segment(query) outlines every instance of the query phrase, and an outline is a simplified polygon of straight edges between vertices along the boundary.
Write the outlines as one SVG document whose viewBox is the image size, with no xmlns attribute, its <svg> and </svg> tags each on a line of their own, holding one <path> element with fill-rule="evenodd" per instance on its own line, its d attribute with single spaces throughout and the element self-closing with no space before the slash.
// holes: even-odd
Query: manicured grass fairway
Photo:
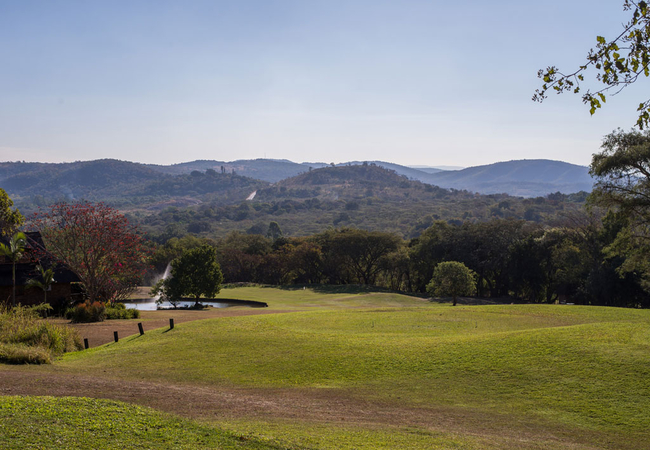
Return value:
<svg viewBox="0 0 650 450">
<path fill-rule="evenodd" d="M 362 286 L 320 286 L 304 288 L 298 287 L 294 288 L 258 287 L 242 287 L 222 289 L 215 299 L 231 299 L 261 301 L 268 303 L 270 309 L 276 310 L 315 309 L 333 309 L 383 306 L 388 307 L 421 306 L 429 303 L 422 298 L 388 292 L 384 292 Z"/>
<path fill-rule="evenodd" d="M 527 442 L 524 448 L 650 448 L 650 311 L 594 307 L 539 305 L 459 306 L 431 304 L 415 298 L 389 294 L 356 295 L 326 294 L 265 288 L 224 289 L 223 297 L 268 301 L 270 307 L 304 310 L 283 314 L 215 319 L 181 324 L 171 331 L 159 330 L 87 351 L 70 354 L 55 364 L 56 371 L 188 385 L 322 390 L 338 390 L 348 396 L 377 402 L 385 407 L 438 408 L 467 412 L 471 418 L 452 434 L 442 434 L 423 429 L 380 430 L 359 425 L 337 426 L 319 423 L 290 423 L 281 421 L 233 421 L 222 425 L 233 431 L 249 433 L 297 445 L 320 448 L 523 448 L 523 443 L 512 442 L 512 436 L 493 436 L 486 440 L 475 432 L 483 417 L 499 417 L 504 421 L 521 421 L 549 430 L 556 440 Z M 385 307 L 403 302 L 406 307 Z"/>
</svg>

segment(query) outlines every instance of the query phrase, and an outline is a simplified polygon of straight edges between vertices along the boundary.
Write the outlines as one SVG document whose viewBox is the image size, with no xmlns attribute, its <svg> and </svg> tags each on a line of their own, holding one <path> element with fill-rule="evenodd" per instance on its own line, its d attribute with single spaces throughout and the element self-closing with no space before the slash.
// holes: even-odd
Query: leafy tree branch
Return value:
<svg viewBox="0 0 650 450">
<path fill-rule="evenodd" d="M 589 106 L 592 115 L 605 104 L 608 95 L 615 95 L 642 77 L 650 77 L 650 10 L 646 1 L 624 0 L 623 9 L 631 13 L 631 18 L 623 27 L 623 31 L 613 39 L 609 40 L 602 36 L 598 36 L 596 45 L 588 52 L 585 63 L 581 65 L 574 72 L 566 73 L 554 65 L 538 71 L 538 77 L 543 80 L 542 86 L 534 92 L 533 100 L 542 103 L 547 97 L 550 90 L 559 94 L 569 92 L 582 95 L 582 101 Z M 650 99 L 643 99 L 637 107 L 638 116 L 636 125 L 641 129 L 650 125 Z M 583 91 L 582 83 L 585 82 L 586 75 L 595 69 L 595 80 L 604 86 L 599 89 Z"/>
</svg>

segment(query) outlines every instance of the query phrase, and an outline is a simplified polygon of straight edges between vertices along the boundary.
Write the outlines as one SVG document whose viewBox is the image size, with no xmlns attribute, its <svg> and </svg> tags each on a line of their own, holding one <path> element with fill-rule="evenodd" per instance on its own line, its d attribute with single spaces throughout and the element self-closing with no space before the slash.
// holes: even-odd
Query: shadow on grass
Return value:
<svg viewBox="0 0 650 450">
<path fill-rule="evenodd" d="M 310 284 L 306 285 L 293 285 L 267 286 L 268 287 L 272 287 L 284 290 L 294 291 L 306 289 L 309 289 L 315 292 L 325 294 L 350 294 L 371 293 L 378 292 L 387 293 L 392 291 L 382 288 L 373 286 L 361 285 L 335 285 Z"/>
<path fill-rule="evenodd" d="M 222 286 L 222 289 L 226 289 L 242 287 L 248 287 L 269 288 L 290 291 L 297 291 L 305 289 L 311 290 L 317 293 L 326 294 L 348 294 L 379 293 L 396 294 L 420 298 L 429 298 L 425 293 L 416 293 L 400 291 L 395 291 L 376 286 L 355 284 L 339 285 L 315 284 L 281 285 L 274 285 L 253 283 L 241 282 L 236 283 L 230 283 Z"/>
<path fill-rule="evenodd" d="M 464 297 L 458 297 L 457 302 L 458 305 L 493 305 L 516 304 L 528 304 L 532 302 L 529 302 L 521 299 L 517 299 L 509 297 L 493 298 Z M 447 298 L 428 298 L 431 303 L 447 304 L 452 304 L 452 297 Z"/>
<path fill-rule="evenodd" d="M 342 285 L 307 284 L 305 285 L 294 285 L 272 286 L 261 286 L 264 287 L 271 287 L 283 290 L 296 291 L 306 289 L 312 290 L 317 293 L 326 294 L 350 294 L 379 293 L 396 294 L 414 297 L 426 298 L 425 294 L 394 291 L 384 288 L 375 286 L 354 284 Z"/>
</svg>

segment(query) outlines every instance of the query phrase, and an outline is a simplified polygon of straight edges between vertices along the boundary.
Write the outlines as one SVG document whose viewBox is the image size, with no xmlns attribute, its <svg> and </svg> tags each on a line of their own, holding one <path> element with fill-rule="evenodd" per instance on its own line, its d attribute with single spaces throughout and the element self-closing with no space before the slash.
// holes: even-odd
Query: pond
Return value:
<svg viewBox="0 0 650 450">
<path fill-rule="evenodd" d="M 268 304 L 261 302 L 241 300 L 231 299 L 221 299 L 217 301 L 212 301 L 202 300 L 200 304 L 216 308 L 225 308 L 235 306 L 258 307 L 268 307 Z M 151 311 L 159 309 L 170 309 L 174 307 L 168 302 L 164 302 L 159 305 L 156 303 L 156 299 L 150 298 L 151 299 L 123 302 L 127 309 L 135 309 L 143 311 Z M 190 300 L 179 302 L 177 306 L 180 308 L 193 306 L 196 301 Z"/>
</svg>

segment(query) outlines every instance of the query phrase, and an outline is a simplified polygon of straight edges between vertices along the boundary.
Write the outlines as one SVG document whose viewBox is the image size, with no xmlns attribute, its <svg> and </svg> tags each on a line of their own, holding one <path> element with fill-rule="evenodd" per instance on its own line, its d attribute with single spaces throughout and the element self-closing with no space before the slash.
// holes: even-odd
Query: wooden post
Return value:
<svg viewBox="0 0 650 450">
<path fill-rule="evenodd" d="M 138 327 L 139 329 L 140 335 L 144 335 L 144 331 L 142 323 L 138 323 Z"/>
<path fill-rule="evenodd" d="M 89 343 L 87 338 L 84 338 L 84 345 L 85 349 L 89 349 Z"/>
<path fill-rule="evenodd" d="M 175 319 L 171 318 L 169 320 L 170 325 L 170 329 L 173 329 L 174 327 L 174 320 Z"/>
<path fill-rule="evenodd" d="M 118 331 L 114 331 L 114 340 L 116 344 L 119 340 L 118 335 Z"/>
</svg>

